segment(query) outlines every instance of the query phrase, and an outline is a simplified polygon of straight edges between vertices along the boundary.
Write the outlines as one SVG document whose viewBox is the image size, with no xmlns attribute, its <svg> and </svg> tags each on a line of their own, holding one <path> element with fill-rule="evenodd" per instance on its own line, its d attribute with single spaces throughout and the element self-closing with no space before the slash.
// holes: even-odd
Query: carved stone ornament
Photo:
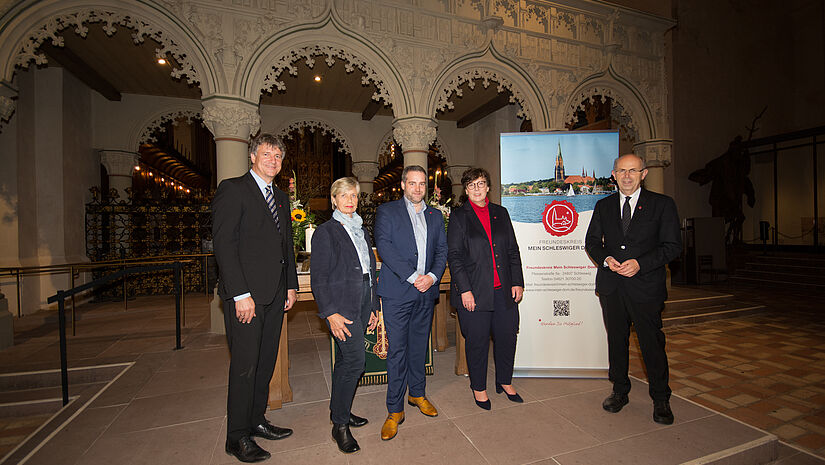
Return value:
<svg viewBox="0 0 825 465">
<path fill-rule="evenodd" d="M 275 88 L 279 91 L 286 91 L 286 84 L 279 79 L 284 70 L 288 71 L 290 75 L 295 76 L 298 72 L 298 68 L 292 64 L 303 58 L 307 67 L 314 68 L 316 57 L 323 56 L 327 66 L 331 67 L 335 65 L 337 59 L 341 59 L 344 63 L 345 71 L 350 74 L 357 68 L 364 73 L 361 80 L 362 85 L 374 84 L 377 90 L 371 98 L 376 101 L 384 100 L 385 104 L 392 104 L 389 94 L 382 80 L 378 77 L 378 73 L 363 60 L 348 51 L 336 47 L 316 45 L 291 51 L 277 60 L 271 71 L 265 76 L 262 91 L 269 93 Z"/>
<path fill-rule="evenodd" d="M 412 150 L 427 150 L 429 146 L 436 138 L 437 133 L 435 120 L 427 118 L 412 118 L 396 121 L 393 125 L 393 135 L 395 139 L 402 147 L 402 151 L 406 152 Z"/>
<path fill-rule="evenodd" d="M 575 103 L 570 105 L 567 109 L 564 121 L 571 121 L 576 113 L 581 107 L 581 102 L 592 98 L 597 95 L 604 97 L 610 97 L 613 102 L 613 109 L 621 113 L 613 115 L 623 126 L 627 130 L 628 134 L 634 134 L 638 141 L 638 129 L 634 121 L 633 115 L 627 112 L 627 106 L 623 99 L 624 98 L 611 88 L 606 86 L 591 86 L 581 90 L 574 100 Z M 643 119 L 643 114 L 638 116 Z"/>
<path fill-rule="evenodd" d="M 260 130 L 260 117 L 257 106 L 244 102 L 233 100 L 212 99 L 203 101 L 203 122 L 215 137 L 231 137 L 245 140 Z"/>
<path fill-rule="evenodd" d="M 138 154 L 133 152 L 103 150 L 100 153 L 100 162 L 106 169 L 109 176 L 132 176 L 135 166 L 138 164 L 139 160 Z"/>
<path fill-rule="evenodd" d="M 462 72 L 447 83 L 443 89 L 441 89 L 438 100 L 436 104 L 436 111 L 444 111 L 454 109 L 454 104 L 450 100 L 453 94 L 460 97 L 464 94 L 460 88 L 465 81 L 470 89 L 474 89 L 476 79 L 480 79 L 484 89 L 488 88 L 491 82 L 497 83 L 497 92 L 500 93 L 508 89 L 511 93 L 509 103 L 518 103 L 519 109 L 516 116 L 527 119 L 532 119 L 530 116 L 530 110 L 527 106 L 524 97 L 521 92 L 510 83 L 504 76 L 500 76 L 496 71 L 485 69 L 470 69 Z"/>
<path fill-rule="evenodd" d="M 293 122 L 281 130 L 278 135 L 283 138 L 291 138 L 292 132 L 302 128 L 309 128 L 315 131 L 320 131 L 323 135 L 327 135 L 331 136 L 332 140 L 339 143 L 343 151 L 352 156 L 353 152 L 348 140 L 335 128 L 324 122 L 313 120 L 303 120 Z"/>
<path fill-rule="evenodd" d="M 352 173 L 355 175 L 359 182 L 373 182 L 379 173 L 378 163 L 371 161 L 352 162 Z"/>
<path fill-rule="evenodd" d="M 88 33 L 88 24 L 102 23 L 102 29 L 108 36 L 112 36 L 117 30 L 117 26 L 122 26 L 132 30 L 132 38 L 135 44 L 142 44 L 147 37 L 154 40 L 162 46 L 156 50 L 156 56 L 161 57 L 171 56 L 181 67 L 172 69 L 171 76 L 177 79 L 186 76 L 188 84 L 195 84 L 201 81 L 197 72 L 187 52 L 164 32 L 144 21 L 134 17 L 133 13 L 126 14 L 110 11 L 91 9 L 85 9 L 75 13 L 59 15 L 49 18 L 47 22 L 37 30 L 33 31 L 23 45 L 16 58 L 15 64 L 25 69 L 33 60 L 36 65 L 42 65 L 48 62 L 43 52 L 38 52 L 38 48 L 48 39 L 54 47 L 64 47 L 63 37 L 59 33 L 65 29 L 72 27 L 75 33 L 84 39 Z"/>
<path fill-rule="evenodd" d="M 448 167 L 449 175 L 453 185 L 460 185 L 462 176 L 465 171 L 470 168 L 470 166 L 462 165 L 457 165 Z"/>
<path fill-rule="evenodd" d="M 643 158 L 648 168 L 663 167 L 669 167 L 672 161 L 672 140 L 652 140 L 634 144 L 633 149 L 635 154 Z"/>
<path fill-rule="evenodd" d="M 6 96 L 0 96 L 0 120 L 8 121 L 16 109 L 16 105 L 14 99 Z"/>
<path fill-rule="evenodd" d="M 181 110 L 179 111 L 175 111 L 162 116 L 148 125 L 142 130 L 138 141 L 138 145 L 155 142 L 157 142 L 155 135 L 157 133 L 161 133 L 166 131 L 166 123 L 171 122 L 175 126 L 180 119 L 185 119 L 187 123 L 191 123 L 194 118 L 201 118 L 201 112 L 192 110 Z"/>
</svg>

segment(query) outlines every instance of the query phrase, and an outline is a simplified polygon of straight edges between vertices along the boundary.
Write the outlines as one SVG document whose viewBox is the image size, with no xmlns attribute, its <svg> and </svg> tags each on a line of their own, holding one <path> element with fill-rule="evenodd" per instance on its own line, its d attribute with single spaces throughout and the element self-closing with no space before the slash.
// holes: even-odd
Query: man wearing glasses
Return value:
<svg viewBox="0 0 825 465">
<path fill-rule="evenodd" d="M 681 238 L 677 211 L 674 201 L 669 197 L 641 188 L 641 183 L 648 173 L 644 161 L 633 153 L 616 158 L 612 173 L 618 185 L 619 192 L 602 199 L 596 204 L 586 236 L 585 247 L 592 260 L 599 265 L 596 280 L 596 289 L 601 303 L 608 340 L 609 362 L 609 378 L 613 384 L 612 394 L 603 401 L 603 409 L 616 414 L 629 402 L 628 395 L 631 385 L 628 375 L 628 356 L 630 323 L 635 327 L 648 375 L 649 393 L 654 402 L 653 421 L 663 424 L 673 424 L 674 417 L 669 404 L 671 390 L 668 385 L 668 366 L 661 315 L 667 295 L 665 266 L 681 253 Z"/>
</svg>

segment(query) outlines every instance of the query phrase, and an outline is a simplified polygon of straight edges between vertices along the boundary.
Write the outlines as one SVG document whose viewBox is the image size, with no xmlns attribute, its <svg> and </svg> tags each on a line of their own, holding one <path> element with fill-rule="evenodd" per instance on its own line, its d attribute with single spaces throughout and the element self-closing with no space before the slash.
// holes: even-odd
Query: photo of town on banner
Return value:
<svg viewBox="0 0 825 465">
<path fill-rule="evenodd" d="M 516 355 L 515 372 L 517 376 L 569 376 L 606 377 L 607 358 L 606 341 L 599 303 L 595 291 L 596 266 L 589 258 L 584 247 L 585 235 L 596 203 L 617 190 L 611 179 L 612 164 L 619 151 L 619 136 L 617 131 L 525 133 L 502 134 L 500 139 L 501 155 L 501 204 L 508 209 L 519 244 L 525 282 L 524 299 L 520 306 L 521 322 Z"/>
</svg>

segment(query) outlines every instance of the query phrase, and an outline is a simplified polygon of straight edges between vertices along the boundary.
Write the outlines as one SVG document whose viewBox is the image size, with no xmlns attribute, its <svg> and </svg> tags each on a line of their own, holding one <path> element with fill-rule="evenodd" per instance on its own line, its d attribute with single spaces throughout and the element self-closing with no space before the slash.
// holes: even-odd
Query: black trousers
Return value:
<svg viewBox="0 0 825 465">
<path fill-rule="evenodd" d="M 344 342 L 334 338 L 336 347 L 334 366 L 332 372 L 332 386 L 330 404 L 330 414 L 332 422 L 339 425 L 348 423 L 354 396 L 358 382 L 365 369 L 365 345 L 364 336 L 371 312 L 370 275 L 366 273 L 363 288 L 360 318 L 354 319 L 352 324 L 346 325 L 351 334 Z"/>
<path fill-rule="evenodd" d="M 492 311 L 484 311 L 477 309 L 472 312 L 460 307 L 458 317 L 461 331 L 465 338 L 465 351 L 470 381 L 470 385 L 473 390 L 482 391 L 486 390 L 487 370 L 490 336 L 494 341 L 493 351 L 495 366 L 495 379 L 498 384 L 511 385 L 519 320 L 518 308 L 511 295 L 511 289 L 503 286 L 494 290 L 494 305 Z"/>
<path fill-rule="evenodd" d="M 239 322 L 236 316 L 234 300 L 230 299 L 225 301 L 224 316 L 227 338 L 231 355 L 229 375 L 227 406 L 227 441 L 235 441 L 250 434 L 251 428 L 264 422 L 268 402 L 269 386 L 277 359 L 278 347 L 284 315 L 285 290 L 277 293 L 273 301 L 267 305 L 256 305 L 255 316 L 250 323 L 244 324 Z"/>
<path fill-rule="evenodd" d="M 631 322 L 635 329 L 648 375 L 650 397 L 654 400 L 669 400 L 671 393 L 668 383 L 669 377 L 668 364 L 665 348 L 665 336 L 662 330 L 661 313 L 665 304 L 659 301 L 647 302 L 637 302 L 630 299 L 620 286 L 617 291 L 609 295 L 599 295 L 608 339 L 609 363 L 609 378 L 613 383 L 613 391 L 624 395 L 630 391 L 631 385 L 628 375 L 629 353 L 629 337 Z"/>
</svg>

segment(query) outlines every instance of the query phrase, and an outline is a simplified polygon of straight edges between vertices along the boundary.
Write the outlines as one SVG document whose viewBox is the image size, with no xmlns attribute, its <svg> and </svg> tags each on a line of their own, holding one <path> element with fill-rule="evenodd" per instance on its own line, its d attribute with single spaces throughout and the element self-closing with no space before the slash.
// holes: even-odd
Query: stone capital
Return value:
<svg viewBox="0 0 825 465">
<path fill-rule="evenodd" d="M 633 152 L 645 160 L 645 163 L 648 168 L 664 168 L 670 165 L 672 160 L 672 140 L 668 139 L 656 139 L 637 143 L 633 145 Z"/>
<path fill-rule="evenodd" d="M 246 142 L 251 136 L 260 130 L 260 117 L 257 104 L 250 103 L 233 96 L 224 96 L 214 95 L 202 99 L 203 111 L 202 115 L 204 123 L 212 133 L 216 140 L 226 139 Z"/>
<path fill-rule="evenodd" d="M 352 163 L 352 171 L 359 182 L 373 182 L 379 173 L 378 163 L 373 161 L 360 161 Z"/>
<path fill-rule="evenodd" d="M 452 165 L 448 167 L 448 169 L 450 178 L 453 185 L 461 185 L 461 179 L 464 172 L 465 171 L 470 168 L 470 166 L 462 165 Z"/>
<path fill-rule="evenodd" d="M 397 118 L 393 123 L 393 135 L 396 141 L 401 145 L 403 153 L 414 151 L 421 152 L 427 152 L 431 143 L 436 139 L 437 131 L 436 132 L 437 122 L 431 118 L 420 116 L 408 116 Z"/>
<path fill-rule="evenodd" d="M 11 97 L 5 96 L 0 96 L 0 120 L 7 121 L 10 119 L 16 108 L 16 102 Z"/>
<path fill-rule="evenodd" d="M 135 168 L 139 162 L 139 155 L 135 152 L 116 150 L 105 150 L 100 150 L 100 162 L 106 169 L 109 176 L 121 176 L 132 177 Z"/>
</svg>

